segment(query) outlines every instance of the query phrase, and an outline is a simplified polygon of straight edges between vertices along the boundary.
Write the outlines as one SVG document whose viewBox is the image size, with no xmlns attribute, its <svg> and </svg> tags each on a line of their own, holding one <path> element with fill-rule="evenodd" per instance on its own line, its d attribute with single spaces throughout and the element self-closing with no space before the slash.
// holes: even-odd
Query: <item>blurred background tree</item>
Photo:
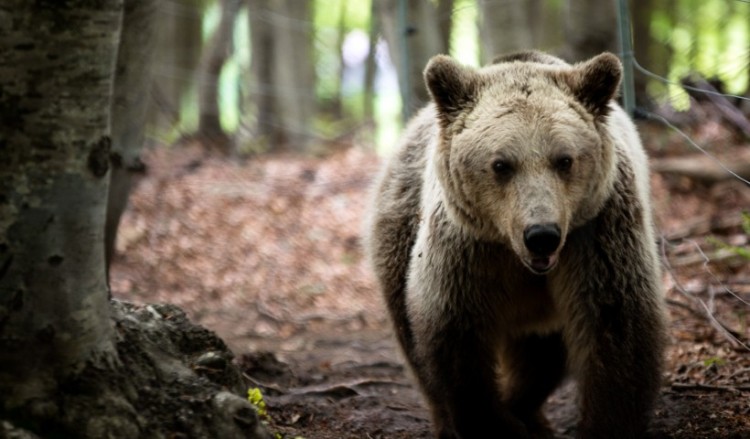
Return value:
<svg viewBox="0 0 750 439">
<path fill-rule="evenodd" d="M 221 145 L 225 152 L 239 155 L 284 150 L 308 153 L 323 153 L 330 143 L 353 134 L 372 135 L 370 144 L 387 149 L 391 146 L 403 118 L 422 106 L 428 99 L 420 74 L 428 58 L 437 53 L 450 53 L 468 64 L 477 65 L 507 51 L 537 48 L 577 61 L 604 50 L 619 52 L 615 1 L 569 0 L 390 0 L 368 1 L 334 0 L 176 0 L 158 5 L 162 34 L 156 49 L 148 138 L 167 145 L 198 134 L 201 138 L 219 140 L 205 145 Z M 639 65 L 676 83 L 695 71 L 705 78 L 716 78 L 726 92 L 746 95 L 749 81 L 750 7 L 745 1 L 649 0 L 630 3 L 635 55 Z M 681 89 L 638 73 L 635 77 L 639 106 L 673 104 L 683 111 L 690 102 Z"/>
</svg>

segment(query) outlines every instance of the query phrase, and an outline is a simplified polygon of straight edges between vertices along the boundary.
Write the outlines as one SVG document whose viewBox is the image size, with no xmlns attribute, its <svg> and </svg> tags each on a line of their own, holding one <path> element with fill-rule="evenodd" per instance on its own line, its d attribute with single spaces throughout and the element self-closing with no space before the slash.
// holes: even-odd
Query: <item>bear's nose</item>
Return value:
<svg viewBox="0 0 750 439">
<path fill-rule="evenodd" d="M 524 243 L 528 250 L 538 256 L 549 256 L 556 250 L 560 243 L 561 239 L 561 235 L 559 225 L 552 223 L 545 224 L 537 224 L 527 227 L 524 231 Z"/>
</svg>

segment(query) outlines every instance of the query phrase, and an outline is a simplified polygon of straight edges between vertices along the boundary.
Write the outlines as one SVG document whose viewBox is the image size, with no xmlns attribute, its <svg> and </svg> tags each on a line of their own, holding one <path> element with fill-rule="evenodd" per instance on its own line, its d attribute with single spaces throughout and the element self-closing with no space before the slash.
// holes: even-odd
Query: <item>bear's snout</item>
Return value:
<svg viewBox="0 0 750 439">
<path fill-rule="evenodd" d="M 524 244 L 529 251 L 536 256 L 541 257 L 546 257 L 552 255 L 557 249 L 561 241 L 561 234 L 560 227 L 554 223 L 547 223 L 545 224 L 537 224 L 527 227 L 524 231 Z"/>
</svg>

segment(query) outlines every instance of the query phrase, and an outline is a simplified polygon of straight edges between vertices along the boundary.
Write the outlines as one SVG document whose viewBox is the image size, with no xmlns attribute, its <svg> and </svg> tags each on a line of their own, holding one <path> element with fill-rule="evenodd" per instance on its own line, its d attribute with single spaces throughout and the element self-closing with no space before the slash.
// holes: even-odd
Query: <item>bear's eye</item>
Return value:
<svg viewBox="0 0 750 439">
<path fill-rule="evenodd" d="M 568 172 L 571 168 L 573 163 L 573 159 L 569 156 L 563 156 L 556 159 L 554 165 L 556 169 L 560 172 Z"/>
<path fill-rule="evenodd" d="M 510 162 L 505 160 L 499 159 L 492 162 L 492 168 L 494 172 L 497 176 L 504 177 L 508 177 L 513 172 L 513 168 Z"/>
</svg>

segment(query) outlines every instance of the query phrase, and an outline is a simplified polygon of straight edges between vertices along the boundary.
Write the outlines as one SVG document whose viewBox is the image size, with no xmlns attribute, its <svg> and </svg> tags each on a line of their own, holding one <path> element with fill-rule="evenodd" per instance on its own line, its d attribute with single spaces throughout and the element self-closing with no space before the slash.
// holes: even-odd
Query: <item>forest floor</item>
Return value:
<svg viewBox="0 0 750 439">
<path fill-rule="evenodd" d="M 382 301 L 360 250 L 360 235 L 369 186 L 381 162 L 371 151 L 355 146 L 343 148 L 322 159 L 273 154 L 240 161 L 206 155 L 200 145 L 150 149 L 144 158 L 149 171 L 134 191 L 120 229 L 111 279 L 113 297 L 138 303 L 169 302 L 182 307 L 193 320 L 217 332 L 234 350 L 250 387 L 259 387 L 266 398 L 269 428 L 285 437 L 313 439 L 369 438 L 430 438 L 429 415 L 400 358 Z M 750 209 L 750 189 L 735 178 L 709 182 L 679 174 L 653 174 L 652 181 L 664 266 L 671 334 L 661 396 L 653 425 L 655 438 L 750 438 L 750 263 L 738 253 L 749 252 L 748 231 L 743 229 L 743 209 Z M 691 133 L 692 137 L 722 161 L 731 165 L 747 160 L 748 147 L 719 125 L 710 123 Z M 574 385 L 568 382 L 545 406 L 560 439 L 575 436 L 576 413 Z M 657 127 L 641 127 L 652 159 L 692 156 L 698 154 L 684 140 Z"/>
</svg>

